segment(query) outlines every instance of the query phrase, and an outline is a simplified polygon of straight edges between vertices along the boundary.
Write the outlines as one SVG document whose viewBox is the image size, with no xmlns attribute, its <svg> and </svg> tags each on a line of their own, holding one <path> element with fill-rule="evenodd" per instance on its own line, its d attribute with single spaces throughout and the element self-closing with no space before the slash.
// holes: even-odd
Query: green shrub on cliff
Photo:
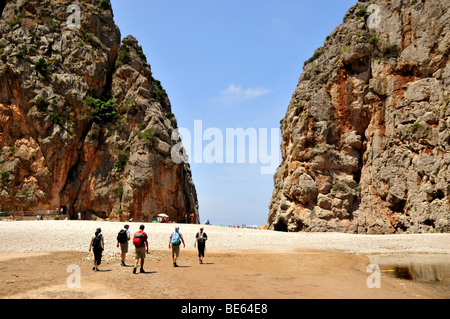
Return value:
<svg viewBox="0 0 450 319">
<path fill-rule="evenodd" d="M 102 9 L 109 9 L 111 8 L 111 4 L 110 4 L 109 0 L 101 0 L 99 4 Z"/>
<path fill-rule="evenodd" d="M 122 196 L 124 192 L 123 186 L 121 185 L 120 185 L 116 188 L 116 192 L 118 197 L 122 197 Z"/>
<path fill-rule="evenodd" d="M 363 8 L 361 9 L 355 13 L 355 14 L 358 20 L 359 19 L 363 17 L 367 14 L 367 9 L 365 8 Z"/>
<path fill-rule="evenodd" d="M 116 69 L 117 69 L 121 66 L 130 62 L 131 61 L 130 54 L 126 49 L 121 49 L 118 54 L 115 64 Z"/>
<path fill-rule="evenodd" d="M 88 97 L 84 102 L 87 107 L 91 108 L 94 112 L 94 121 L 98 123 L 106 122 L 111 121 L 115 119 L 119 116 L 117 112 L 117 107 L 116 103 L 114 99 L 110 99 L 105 101 L 91 97 Z"/>
<path fill-rule="evenodd" d="M 324 52 L 322 48 L 317 49 L 314 53 L 313 56 L 304 62 L 304 66 L 305 66 L 310 63 L 314 61 L 320 57 Z"/>
<path fill-rule="evenodd" d="M 336 184 L 333 188 L 332 190 L 335 191 L 339 191 L 345 193 L 347 193 L 347 189 L 345 185 L 341 184 Z"/>
<path fill-rule="evenodd" d="M 152 81 L 153 91 L 156 97 L 156 99 L 161 100 L 167 97 L 167 93 L 163 87 L 162 86 L 160 81 L 156 79 L 153 78 Z"/>
<path fill-rule="evenodd" d="M 13 27 L 18 24 L 20 25 L 22 24 L 22 20 L 18 17 L 16 17 L 12 20 L 7 21 L 7 24 L 13 26 Z"/>
<path fill-rule="evenodd" d="M 117 170 L 117 172 L 122 172 L 124 169 L 126 165 L 126 162 L 124 161 L 117 160 L 114 164 L 114 166 Z"/>
<path fill-rule="evenodd" d="M 397 44 L 391 44 L 386 48 L 384 54 L 390 57 L 395 57 L 399 55 L 400 51 L 400 50 Z"/>
<path fill-rule="evenodd" d="M 45 58 L 41 58 L 35 63 L 35 67 L 38 72 L 45 76 L 46 75 L 48 74 L 48 69 L 47 60 L 46 62 Z"/>
<path fill-rule="evenodd" d="M 138 133 L 137 134 L 138 137 L 144 140 L 144 142 L 148 145 L 154 145 L 154 142 L 155 144 L 157 138 L 154 134 L 155 130 L 156 129 L 152 127 L 150 128 Z"/>
<path fill-rule="evenodd" d="M 7 182 L 9 179 L 9 172 L 5 170 L 2 170 L 0 173 L 1 179 L 2 181 Z"/>
</svg>

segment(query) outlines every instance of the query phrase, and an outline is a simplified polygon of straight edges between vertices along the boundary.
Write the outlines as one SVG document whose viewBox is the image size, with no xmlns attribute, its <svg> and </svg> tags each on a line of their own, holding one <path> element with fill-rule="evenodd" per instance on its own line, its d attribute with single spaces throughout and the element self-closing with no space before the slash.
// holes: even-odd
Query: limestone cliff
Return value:
<svg viewBox="0 0 450 319">
<path fill-rule="evenodd" d="M 350 8 L 341 24 L 326 39 L 324 43 L 306 63 L 281 126 L 282 134 L 282 162 L 274 177 L 274 188 L 267 225 L 271 229 L 287 231 L 333 231 L 359 233 L 389 233 L 448 232 L 450 228 L 450 69 L 449 61 L 450 43 L 450 1 L 430 0 L 378 0 L 374 1 L 360 1 Z"/>
<path fill-rule="evenodd" d="M 174 221 L 183 221 L 185 213 L 193 213 L 198 222 L 198 203 L 189 165 L 176 163 L 171 159 L 171 147 L 180 141 L 172 140 L 172 134 L 177 125 L 168 97 L 160 82 L 152 76 L 150 65 L 136 39 L 129 35 L 121 41 L 121 34 L 114 22 L 112 8 L 108 0 L 58 1 L 51 0 L 31 1 L 9 0 L 0 16 L 0 211 L 34 211 L 66 207 L 71 216 L 81 212 L 109 219 L 134 219 L 150 221 L 159 213 L 166 213 Z"/>
</svg>

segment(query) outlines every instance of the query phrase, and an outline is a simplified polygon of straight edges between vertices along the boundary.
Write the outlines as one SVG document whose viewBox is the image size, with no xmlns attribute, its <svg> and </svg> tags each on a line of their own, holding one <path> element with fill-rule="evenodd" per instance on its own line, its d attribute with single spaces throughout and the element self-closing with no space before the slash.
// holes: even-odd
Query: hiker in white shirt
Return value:
<svg viewBox="0 0 450 319">
<path fill-rule="evenodd" d="M 198 249 L 198 255 L 200 264 L 204 263 L 203 262 L 204 255 L 205 249 L 205 245 L 207 238 L 207 234 L 203 232 L 203 225 L 200 229 L 200 233 L 199 231 L 196 235 L 196 238 L 194 244 L 194 249 L 197 245 Z"/>
</svg>

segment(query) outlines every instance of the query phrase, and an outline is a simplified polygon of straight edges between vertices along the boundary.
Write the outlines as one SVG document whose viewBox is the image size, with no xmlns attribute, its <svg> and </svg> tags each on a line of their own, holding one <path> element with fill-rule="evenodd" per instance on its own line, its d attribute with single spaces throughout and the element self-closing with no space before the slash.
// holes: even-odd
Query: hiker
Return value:
<svg viewBox="0 0 450 319">
<path fill-rule="evenodd" d="M 194 249 L 197 245 L 198 251 L 199 263 L 202 264 L 203 262 L 205 248 L 205 244 L 207 239 L 207 234 L 203 232 L 203 227 L 200 227 L 200 231 L 196 234 L 196 238 L 194 244 Z"/>
<path fill-rule="evenodd" d="M 117 246 L 118 248 L 120 244 L 121 252 L 121 264 L 122 266 L 126 266 L 125 262 L 126 256 L 128 252 L 128 242 L 130 239 L 130 237 L 129 224 L 125 223 L 123 228 L 119 231 L 117 238 Z"/>
<path fill-rule="evenodd" d="M 97 228 L 95 233 L 91 238 L 91 240 L 89 248 L 89 252 L 90 252 L 92 247 L 92 249 L 94 254 L 94 265 L 93 270 L 98 271 L 99 271 L 98 267 L 101 263 L 102 255 L 102 253 L 104 249 L 104 239 L 100 228 Z"/>
<path fill-rule="evenodd" d="M 177 263 L 176 262 L 179 255 L 181 241 L 183 243 L 183 247 L 185 247 L 185 243 L 182 235 L 179 231 L 179 227 L 175 227 L 175 232 L 172 232 L 172 233 L 169 240 L 169 249 L 172 248 L 172 255 L 173 263 L 174 267 L 178 267 Z"/>
<path fill-rule="evenodd" d="M 140 273 L 145 273 L 145 272 L 143 268 L 146 252 L 148 255 L 148 237 L 146 233 L 144 231 L 145 226 L 144 225 L 140 225 L 140 230 L 134 234 L 133 244 L 135 245 L 135 263 L 133 271 L 133 274 L 136 274 L 137 266 L 140 258 Z"/>
</svg>

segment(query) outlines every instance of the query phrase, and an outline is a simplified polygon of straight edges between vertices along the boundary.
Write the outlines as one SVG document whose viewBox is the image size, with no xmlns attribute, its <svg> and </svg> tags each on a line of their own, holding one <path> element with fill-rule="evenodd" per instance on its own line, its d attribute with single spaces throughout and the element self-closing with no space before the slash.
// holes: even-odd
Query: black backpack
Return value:
<svg viewBox="0 0 450 319">
<path fill-rule="evenodd" d="M 124 243 L 128 241 L 127 231 L 125 229 L 121 229 L 118 234 L 117 239 L 118 242 L 120 243 Z"/>
<path fill-rule="evenodd" d="M 101 244 L 101 240 L 102 236 L 103 235 L 99 234 L 98 235 L 97 234 L 93 240 L 93 243 L 92 244 L 93 248 L 102 248 Z"/>
</svg>

